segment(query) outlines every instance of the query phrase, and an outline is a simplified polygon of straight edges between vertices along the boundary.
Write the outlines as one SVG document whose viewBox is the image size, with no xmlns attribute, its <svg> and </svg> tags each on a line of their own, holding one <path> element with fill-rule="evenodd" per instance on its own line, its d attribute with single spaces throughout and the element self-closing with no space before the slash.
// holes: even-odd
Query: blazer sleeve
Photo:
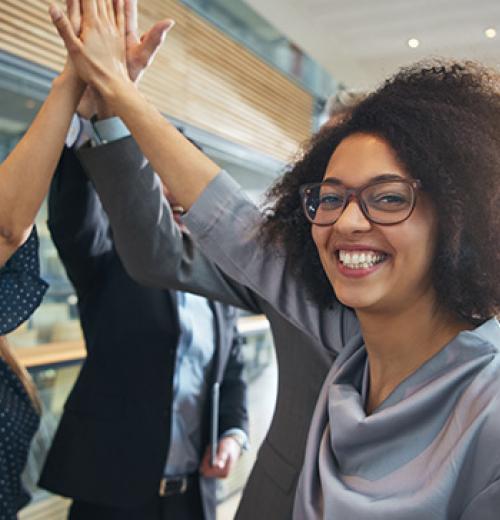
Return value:
<svg viewBox="0 0 500 520">
<path fill-rule="evenodd" d="M 154 287 L 179 290 L 195 293 L 211 299 L 258 313 L 262 312 L 253 291 L 227 277 L 216 265 L 205 257 L 186 230 L 181 231 L 173 219 L 169 204 L 163 194 L 162 183 L 146 161 L 132 137 L 98 147 L 81 150 L 78 155 L 82 165 L 95 186 L 109 219 L 116 249 L 129 275 L 139 283 Z"/>
<path fill-rule="evenodd" d="M 242 353 L 242 347 L 243 339 L 234 325 L 233 330 L 233 337 L 231 349 L 224 371 L 220 389 L 219 414 L 219 432 L 222 433 L 234 428 L 242 429 L 248 435 L 247 385 L 243 375 L 244 361 Z"/>
<path fill-rule="evenodd" d="M 78 292 L 84 291 L 102 272 L 103 267 L 109 259 L 113 247 L 108 220 L 103 210 L 102 206 L 90 181 L 86 176 L 73 150 L 65 148 L 58 165 L 49 191 L 48 208 L 48 226 L 60 257 L 66 269 L 68 276 Z"/>
<path fill-rule="evenodd" d="M 263 216 L 253 202 L 248 199 L 241 188 L 226 172 L 222 171 L 211 182 L 183 218 L 201 250 L 229 276 L 252 290 L 298 328 L 332 351 L 339 353 L 350 338 L 359 333 L 359 326 L 353 312 L 339 303 L 327 308 L 322 308 L 310 298 L 305 286 L 295 274 L 290 265 L 285 251 L 277 245 L 267 250 L 259 237 L 259 229 Z"/>
</svg>

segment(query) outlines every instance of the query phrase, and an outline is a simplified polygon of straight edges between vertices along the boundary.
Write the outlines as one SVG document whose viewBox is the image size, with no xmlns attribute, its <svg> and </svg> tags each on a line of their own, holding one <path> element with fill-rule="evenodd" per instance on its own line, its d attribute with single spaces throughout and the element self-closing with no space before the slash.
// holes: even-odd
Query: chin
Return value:
<svg viewBox="0 0 500 520">
<path fill-rule="evenodd" d="M 374 291 L 367 288 L 355 287 L 348 287 L 343 284 L 333 283 L 332 284 L 336 297 L 340 303 L 355 310 L 362 310 L 375 309 L 382 298 L 380 294 L 376 294 Z"/>
<path fill-rule="evenodd" d="M 351 308 L 356 311 L 359 310 L 367 310 L 373 308 L 374 302 L 369 301 L 365 298 L 362 297 L 358 298 L 352 296 L 352 295 L 345 297 L 341 295 L 336 294 L 338 300 L 345 306 Z"/>
</svg>

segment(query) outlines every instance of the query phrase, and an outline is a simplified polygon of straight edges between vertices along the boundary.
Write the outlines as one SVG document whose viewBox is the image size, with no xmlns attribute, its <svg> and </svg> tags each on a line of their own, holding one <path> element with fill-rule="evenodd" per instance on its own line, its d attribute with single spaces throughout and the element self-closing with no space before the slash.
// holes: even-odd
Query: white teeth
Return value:
<svg viewBox="0 0 500 520">
<path fill-rule="evenodd" d="M 339 259 L 343 265 L 351 269 L 358 269 L 369 268 L 382 261 L 386 258 L 385 254 L 372 251 L 352 252 L 344 250 L 339 250 Z"/>
</svg>

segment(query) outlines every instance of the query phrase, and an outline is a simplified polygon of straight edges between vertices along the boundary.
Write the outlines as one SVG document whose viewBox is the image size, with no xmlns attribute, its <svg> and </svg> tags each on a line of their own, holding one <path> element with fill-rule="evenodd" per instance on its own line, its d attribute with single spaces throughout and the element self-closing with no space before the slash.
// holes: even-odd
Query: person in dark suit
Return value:
<svg viewBox="0 0 500 520">
<path fill-rule="evenodd" d="M 49 196 L 49 229 L 78 297 L 80 316 L 88 354 L 69 397 L 40 479 L 41 487 L 74 499 L 70 512 L 70 519 L 108 520 L 206 519 L 215 519 L 215 480 L 210 477 L 227 475 L 239 454 L 247 431 L 246 387 L 242 374 L 240 343 L 235 327 L 236 312 L 232 307 L 180 292 L 143 287 L 128 276 L 116 251 L 108 220 L 97 195 L 71 149 L 66 149 L 56 172 Z M 210 432 L 214 426 L 221 433 L 214 465 L 209 464 Z M 211 425 L 213 388 L 220 387 L 218 424 Z"/>
</svg>

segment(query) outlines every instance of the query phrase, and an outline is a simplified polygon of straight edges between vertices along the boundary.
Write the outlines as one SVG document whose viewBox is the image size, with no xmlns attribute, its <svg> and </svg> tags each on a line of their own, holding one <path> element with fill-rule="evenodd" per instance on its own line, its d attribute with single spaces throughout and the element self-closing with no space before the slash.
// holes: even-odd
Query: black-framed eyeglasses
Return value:
<svg viewBox="0 0 500 520">
<path fill-rule="evenodd" d="M 348 189 L 337 181 L 328 179 L 322 182 L 304 184 L 299 189 L 306 218 L 314 225 L 325 226 L 334 224 L 339 218 L 351 200 L 355 200 L 366 219 L 374 223 L 384 225 L 392 225 L 400 223 L 409 218 L 413 211 L 416 203 L 416 191 L 421 188 L 421 182 L 417 180 L 403 179 L 373 181 L 355 189 Z"/>
</svg>

